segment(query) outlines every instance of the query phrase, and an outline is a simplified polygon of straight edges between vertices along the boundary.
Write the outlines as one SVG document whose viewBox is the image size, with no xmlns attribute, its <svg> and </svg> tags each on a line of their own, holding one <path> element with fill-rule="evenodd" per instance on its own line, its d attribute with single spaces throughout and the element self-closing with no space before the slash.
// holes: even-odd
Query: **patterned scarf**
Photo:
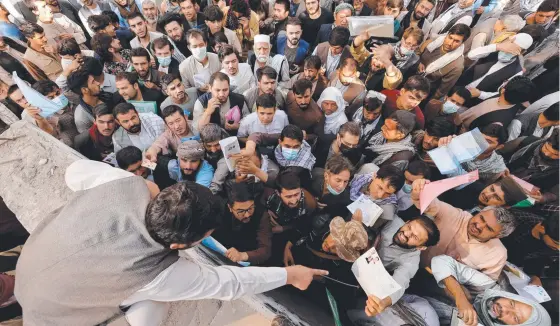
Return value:
<svg viewBox="0 0 560 326">
<path fill-rule="evenodd" d="M 297 157 L 293 160 L 288 160 L 283 156 L 281 144 L 276 147 L 274 152 L 276 160 L 280 166 L 284 167 L 295 166 L 304 168 L 310 171 L 312 170 L 316 160 L 314 156 L 311 152 L 311 146 L 305 141 L 303 141 L 302 145 L 298 153 Z"/>
<path fill-rule="evenodd" d="M 402 54 L 400 50 L 401 42 L 402 41 L 399 41 L 393 45 L 393 49 L 394 57 L 396 60 L 395 66 L 400 69 L 405 65 L 415 52 L 411 52 L 408 54 Z"/>
<path fill-rule="evenodd" d="M 417 151 L 411 141 L 412 137 L 411 135 L 408 135 L 403 139 L 397 142 L 387 142 L 383 136 L 382 132 L 379 132 L 371 138 L 368 145 L 366 146 L 366 150 L 369 150 L 377 155 L 373 162 L 375 164 L 379 166 L 389 159 L 395 154 L 402 151 L 411 151 L 413 154 Z"/>
<path fill-rule="evenodd" d="M 504 172 L 507 168 L 503 159 L 501 155 L 499 155 L 494 151 L 490 157 L 481 160 L 477 159 L 467 162 L 463 163 L 466 167 L 466 171 L 472 171 L 479 170 L 479 176 L 481 180 L 487 180 L 491 178 L 495 175 Z"/>
<path fill-rule="evenodd" d="M 541 150 L 544 145 L 544 143 L 535 148 L 534 153 L 533 151 L 533 156 L 528 166 L 528 169 L 536 169 L 539 171 L 545 171 L 549 169 L 558 169 L 558 160 L 553 160 L 549 159 L 542 154 Z"/>
<path fill-rule="evenodd" d="M 305 206 L 304 199 L 305 199 L 303 190 L 301 190 L 300 197 L 297 207 L 291 208 L 284 204 L 277 191 L 266 199 L 266 208 L 274 214 L 276 218 L 276 222 L 282 226 L 288 225 L 303 216 L 307 213 Z"/>
<path fill-rule="evenodd" d="M 376 199 L 372 198 L 369 194 L 369 187 L 374 178 L 374 174 L 364 174 L 362 175 L 356 175 L 353 180 L 350 186 L 350 200 L 355 201 L 363 194 L 369 197 L 375 204 L 380 205 L 384 205 L 391 204 L 397 206 L 397 197 L 395 193 L 383 199 Z"/>
</svg>

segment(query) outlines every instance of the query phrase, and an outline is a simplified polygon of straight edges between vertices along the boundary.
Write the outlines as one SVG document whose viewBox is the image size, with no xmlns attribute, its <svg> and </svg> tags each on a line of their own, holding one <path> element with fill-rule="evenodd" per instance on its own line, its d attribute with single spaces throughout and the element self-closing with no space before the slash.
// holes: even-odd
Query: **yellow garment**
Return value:
<svg viewBox="0 0 560 326">
<path fill-rule="evenodd" d="M 243 29 L 241 25 L 238 29 L 234 31 L 236 34 L 241 44 L 243 44 L 243 40 L 245 39 L 249 41 L 253 41 L 254 36 L 259 34 L 259 17 L 252 9 L 251 12 L 249 21 L 250 37 L 246 37 L 244 33 L 243 34 Z M 222 8 L 224 15 L 223 22 L 224 26 L 225 26 L 229 9 L 231 7 L 227 6 Z"/>
<path fill-rule="evenodd" d="M 506 40 L 510 38 L 509 37 L 516 35 L 516 33 L 514 32 L 504 32 L 494 38 L 490 43 L 492 44 L 496 44 L 501 43 Z"/>
<path fill-rule="evenodd" d="M 372 53 L 366 50 L 364 43 L 362 43 L 358 48 L 354 47 L 353 41 L 350 47 L 350 52 L 354 58 L 358 63 L 359 66 L 362 66 Z M 383 81 L 383 88 L 388 89 L 394 89 L 402 82 L 403 78 L 402 72 L 398 68 L 396 69 L 397 73 L 393 76 L 389 76 L 385 73 Z M 370 77 L 366 77 L 366 84 L 368 79 Z"/>
</svg>

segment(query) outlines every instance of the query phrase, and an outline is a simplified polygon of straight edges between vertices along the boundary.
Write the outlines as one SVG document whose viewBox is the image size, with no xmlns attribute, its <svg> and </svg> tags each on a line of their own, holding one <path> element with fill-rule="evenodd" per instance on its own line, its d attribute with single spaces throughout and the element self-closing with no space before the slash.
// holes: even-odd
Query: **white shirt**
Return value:
<svg viewBox="0 0 560 326">
<path fill-rule="evenodd" d="M 250 114 L 241 120 L 240 125 L 238 132 L 238 137 L 247 137 L 251 134 L 257 132 L 269 134 L 281 133 L 284 127 L 289 124 L 287 115 L 284 111 L 276 109 L 275 114 L 271 123 L 267 125 L 262 124 L 259 119 L 256 111 Z"/>
<path fill-rule="evenodd" d="M 508 131 L 509 136 L 508 141 L 518 138 L 521 133 L 522 125 L 522 124 L 519 120 L 515 119 L 509 124 Z M 547 134 L 543 136 L 544 129 L 540 127 L 541 126 L 537 123 L 534 130 L 532 135 L 541 138 L 549 138 L 556 127 L 550 128 Z"/>
<path fill-rule="evenodd" d="M 474 60 L 486 57 L 491 53 L 498 51 L 497 50 L 496 44 L 487 45 L 487 46 L 480 47 L 470 51 L 468 54 L 469 59 Z M 476 88 L 485 77 L 507 66 L 513 62 L 504 63 L 498 60 L 488 71 L 485 75 L 472 82 L 465 87 L 470 88 Z M 495 95 L 497 93 L 491 92 L 484 92 L 493 95 L 479 96 L 479 98 L 484 99 Z M 508 80 L 516 76 L 524 74 L 522 70 L 516 74 L 507 79 Z"/>
</svg>

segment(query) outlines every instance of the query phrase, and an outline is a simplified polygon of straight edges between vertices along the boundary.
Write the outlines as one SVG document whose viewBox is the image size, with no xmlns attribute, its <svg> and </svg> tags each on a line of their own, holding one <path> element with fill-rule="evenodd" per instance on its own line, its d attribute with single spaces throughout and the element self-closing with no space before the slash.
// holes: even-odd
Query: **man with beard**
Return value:
<svg viewBox="0 0 560 326">
<path fill-rule="evenodd" d="M 171 74 L 167 74 L 162 77 L 161 83 L 163 91 L 167 96 L 160 106 L 163 111 L 167 107 L 172 106 L 177 106 L 183 109 L 185 117 L 189 120 L 193 120 L 193 114 L 194 108 L 197 98 L 197 92 L 195 88 L 186 89 L 180 78 L 176 75 Z"/>
<path fill-rule="evenodd" d="M 302 39 L 310 44 L 314 44 L 320 28 L 324 24 L 330 24 L 334 22 L 333 14 L 327 9 L 320 6 L 319 0 L 305 0 L 305 11 L 298 16 L 299 20 L 302 22 L 303 32 Z"/>
<path fill-rule="evenodd" d="M 521 12 L 520 16 L 524 18 L 527 25 L 532 25 L 534 24 L 542 26 L 546 29 L 548 35 L 552 34 L 558 27 L 558 22 L 553 19 L 558 11 L 558 2 L 554 0 L 546 0 L 541 3 L 536 12 Z"/>
<path fill-rule="evenodd" d="M 272 240 L 272 233 L 269 214 L 260 201 L 255 200 L 248 187 L 245 183 L 234 183 L 228 194 L 228 201 L 227 205 L 228 211 L 224 217 L 224 224 L 215 231 L 212 236 L 227 248 L 225 256 L 234 262 L 247 261 L 253 265 L 257 265 L 263 263 L 269 259 L 271 254 Z"/>
<path fill-rule="evenodd" d="M 322 111 L 317 104 L 312 98 L 312 90 L 313 86 L 312 82 L 306 79 L 299 79 L 294 84 L 291 91 L 287 93 L 286 110 L 290 124 L 293 124 L 305 131 L 305 138 L 309 143 L 314 145 L 316 142 L 318 137 L 321 138 L 324 134 L 324 128 L 325 118 Z"/>
<path fill-rule="evenodd" d="M 375 97 L 367 97 L 364 102 L 363 107 L 357 110 L 353 116 L 352 120 L 360 124 L 361 129 L 360 144 L 360 148 L 365 149 L 371 138 L 376 134 L 381 131 L 381 128 L 384 124 L 384 120 L 382 116 L 382 101 Z"/>
<path fill-rule="evenodd" d="M 232 45 L 238 52 L 241 52 L 242 50 L 240 42 L 235 32 L 229 29 L 224 27 L 224 14 L 220 7 L 216 5 L 211 5 L 206 7 L 204 11 L 205 19 L 205 25 L 202 29 L 206 32 L 208 40 L 208 50 L 211 50 L 211 47 L 215 45 L 216 42 L 214 38 L 217 33 L 224 33 L 228 41 L 228 44 Z"/>
<path fill-rule="evenodd" d="M 88 130 L 93 124 L 95 119 L 93 112 L 93 108 L 104 102 L 100 97 L 101 93 L 101 85 L 92 73 L 87 69 L 79 69 L 68 76 L 67 83 L 69 89 L 80 96 L 80 101 L 74 112 L 74 122 L 79 133 L 82 133 Z"/>
<path fill-rule="evenodd" d="M 403 18 L 400 23 L 400 29 L 395 33 L 395 37 L 402 38 L 404 31 L 410 27 L 416 27 L 422 30 L 426 36 L 431 26 L 430 21 L 426 19 L 435 5 L 435 0 L 421 0 L 415 5 L 414 10 L 409 10 L 407 14 Z"/>
<path fill-rule="evenodd" d="M 140 85 L 153 90 L 161 91 L 161 79 L 164 73 L 153 68 L 150 63 L 151 59 L 150 53 L 145 48 L 141 47 L 136 47 L 131 50 L 131 64 L 133 69 L 138 75 L 138 81 L 139 85 Z"/>
<path fill-rule="evenodd" d="M 207 49 L 208 43 L 206 35 L 202 30 L 196 29 L 192 29 L 187 32 L 186 39 L 188 42 L 189 49 L 192 55 L 182 62 L 179 67 L 181 78 L 186 88 L 197 87 L 199 91 L 203 93 L 208 91 L 208 83 L 211 75 L 220 70 L 221 65 L 217 54 L 208 52 Z"/>
<path fill-rule="evenodd" d="M 285 35 L 278 36 L 273 51 L 277 53 L 285 56 L 290 66 L 290 77 L 300 72 L 302 64 L 310 49 L 310 44 L 304 40 L 301 40 L 302 30 L 302 23 L 296 18 L 290 17 L 287 22 Z"/>
<path fill-rule="evenodd" d="M 266 66 L 263 68 L 258 68 L 256 76 L 257 76 L 257 86 L 251 88 L 244 92 L 243 95 L 248 107 L 251 112 L 256 112 L 256 101 L 258 97 L 264 94 L 268 94 L 273 96 L 276 100 L 276 107 L 281 110 L 285 110 L 285 97 L 283 93 L 278 89 L 277 84 L 277 72 L 271 67 Z"/>
<path fill-rule="evenodd" d="M 159 20 L 158 25 L 160 29 L 165 31 L 166 35 L 173 41 L 177 50 L 185 57 L 190 57 L 192 53 L 189 48 L 187 40 L 185 36 L 186 34 L 183 25 L 184 21 L 180 15 L 176 13 L 167 13 Z M 191 0 L 184 0 L 187 1 Z"/>
<path fill-rule="evenodd" d="M 314 49 L 313 54 L 318 56 L 321 60 L 322 66 L 324 69 L 324 75 L 329 80 L 339 67 L 340 64 L 344 59 L 352 56 L 349 45 L 350 33 L 347 27 L 342 27 L 338 26 L 329 31 L 329 37 L 327 41 L 318 44 L 316 48 Z"/>
<path fill-rule="evenodd" d="M 350 106 L 354 103 L 359 103 L 365 96 L 365 86 L 359 78 L 358 65 L 357 61 L 352 57 L 348 57 L 341 61 L 338 69 L 332 75 L 327 86 L 335 87 L 342 93 L 344 101 Z"/>
<path fill-rule="evenodd" d="M 112 140 L 112 136 L 116 128 L 115 119 L 111 110 L 106 104 L 102 103 L 93 108 L 93 113 L 95 118 L 94 123 L 89 129 L 76 136 L 74 140 L 74 148 L 90 160 L 101 161 L 114 152 Z"/>
<path fill-rule="evenodd" d="M 129 103 L 118 103 L 115 107 L 113 111 L 117 122 L 120 126 L 113 135 L 113 143 L 116 152 L 125 147 L 130 146 L 134 146 L 143 151 L 147 150 L 153 143 L 165 130 L 165 123 L 160 117 L 152 113 L 138 113 L 135 107 Z"/>
<path fill-rule="evenodd" d="M 418 132 L 414 137 L 413 142 L 417 151 L 416 155 L 418 159 L 426 163 L 430 168 L 432 177 L 430 180 L 436 181 L 445 178 L 443 177 L 427 152 L 438 147 L 441 138 L 441 143 L 443 143 L 444 139 L 455 134 L 456 132 L 456 128 L 454 124 L 450 122 L 444 117 L 437 117 L 427 122 L 425 130 Z"/>
<path fill-rule="evenodd" d="M 183 27 L 185 32 L 192 28 L 199 28 L 204 25 L 205 21 L 205 17 L 203 13 L 198 11 L 199 6 L 196 0 L 180 0 L 178 1 L 180 9 L 181 16 L 184 20 Z"/>
<path fill-rule="evenodd" d="M 214 173 L 214 169 L 209 163 L 204 160 L 205 151 L 203 146 L 198 140 L 188 140 L 181 143 L 177 150 L 177 160 L 173 160 L 169 162 L 168 168 L 170 176 L 175 180 L 179 182 L 184 181 L 192 181 L 206 187 L 210 186 Z"/>
<path fill-rule="evenodd" d="M 161 116 L 161 104 L 164 100 L 164 96 L 159 90 L 147 88 L 146 86 L 140 85 L 138 73 L 134 72 L 122 72 L 117 74 L 116 79 L 116 84 L 118 92 L 115 102 L 116 103 L 127 101 L 128 102 L 144 102 L 138 104 L 144 107 L 149 106 L 151 110 L 153 106 L 153 112 Z"/>
<path fill-rule="evenodd" d="M 221 165 L 226 165 L 221 148 L 219 141 L 225 138 L 229 137 L 228 133 L 224 130 L 218 125 L 213 123 L 209 123 L 200 129 L 200 138 L 203 145 L 205 149 L 205 160 L 212 165 L 215 171 L 219 170 Z"/>
<path fill-rule="evenodd" d="M 154 1 L 152 0 L 144 0 L 142 3 L 142 11 L 146 20 L 146 25 L 149 32 L 156 32 L 157 30 L 157 26 L 159 15 L 159 11 Z"/>
<path fill-rule="evenodd" d="M 256 78 L 257 76 L 256 72 L 259 68 L 263 68 L 266 66 L 272 67 L 277 73 L 277 81 L 278 85 L 282 90 L 283 92 L 287 92 L 291 86 L 291 83 L 289 73 L 289 64 L 285 56 L 278 54 L 272 54 L 271 49 L 270 36 L 260 34 L 254 37 L 254 52 L 250 54 L 247 61 L 252 68 Z"/>
<path fill-rule="evenodd" d="M 312 82 L 312 97 L 314 101 L 318 101 L 323 91 L 327 86 L 328 81 L 324 75 L 321 72 L 320 74 L 322 63 L 321 59 L 316 55 L 312 55 L 307 57 L 304 61 L 303 72 L 300 73 L 292 77 L 291 80 L 292 86 L 297 80 L 305 79 Z"/>
<path fill-rule="evenodd" d="M 485 274 L 494 280 L 497 280 L 507 259 L 507 251 L 499 239 L 505 237 L 514 231 L 516 224 L 515 217 L 505 208 L 489 206 L 474 216 L 467 212 L 452 206 L 435 198 L 424 211 L 425 215 L 432 216 L 440 232 L 441 238 L 437 245 L 424 251 L 421 256 L 422 267 L 430 266 L 432 258 L 441 255 L 446 255 L 457 258 L 462 263 Z M 424 179 L 416 179 L 412 185 L 411 198 L 416 207 L 420 209 L 419 197 L 428 181 Z"/>
<path fill-rule="evenodd" d="M 158 32 L 148 30 L 148 23 L 146 19 L 140 12 L 136 12 L 138 13 L 133 13 L 127 17 L 127 21 L 129 25 L 131 30 L 135 33 L 136 37 L 131 40 L 130 43 L 132 49 L 139 48 L 143 48 L 151 52 L 152 45 L 152 41 L 158 38 L 163 36 L 163 34 Z M 151 55 L 153 56 L 153 52 Z"/>
<path fill-rule="evenodd" d="M 222 68 L 221 72 L 229 76 L 231 91 L 238 94 L 242 94 L 249 89 L 256 86 L 256 79 L 252 72 L 249 64 L 240 62 L 239 53 L 230 45 L 224 45 L 218 55 L 222 64 Z"/>
</svg>

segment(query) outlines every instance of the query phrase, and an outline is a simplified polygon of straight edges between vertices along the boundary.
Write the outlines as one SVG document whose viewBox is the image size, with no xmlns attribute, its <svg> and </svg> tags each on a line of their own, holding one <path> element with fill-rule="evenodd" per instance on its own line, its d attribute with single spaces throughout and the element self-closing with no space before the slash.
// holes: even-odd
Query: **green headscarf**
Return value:
<svg viewBox="0 0 560 326">
<path fill-rule="evenodd" d="M 474 306 L 477 312 L 478 316 L 480 322 L 487 326 L 502 326 L 502 324 L 494 322 L 489 313 L 487 307 L 487 302 L 495 298 L 501 297 L 521 302 L 530 305 L 532 308 L 532 312 L 528 320 L 524 323 L 517 325 L 520 326 L 551 326 L 551 319 L 547 311 L 538 303 L 515 294 L 498 290 L 489 289 L 477 296 L 474 303 Z"/>
</svg>

